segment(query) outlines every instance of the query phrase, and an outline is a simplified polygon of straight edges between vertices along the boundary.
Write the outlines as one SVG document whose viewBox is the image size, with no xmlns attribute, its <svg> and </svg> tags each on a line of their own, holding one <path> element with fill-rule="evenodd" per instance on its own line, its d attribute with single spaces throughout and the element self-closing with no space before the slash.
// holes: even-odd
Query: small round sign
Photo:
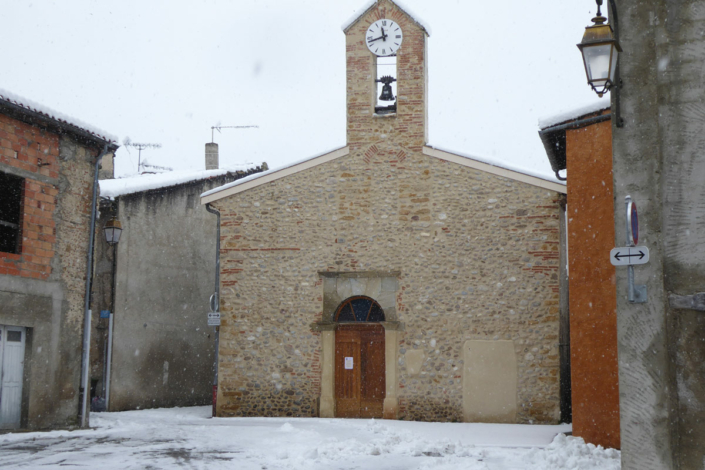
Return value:
<svg viewBox="0 0 705 470">
<path fill-rule="evenodd" d="M 629 232 L 629 240 L 631 245 L 634 246 L 638 244 L 639 233 L 638 228 L 638 216 L 636 203 L 631 201 L 628 203 L 627 212 L 628 221 L 627 225 Z"/>
</svg>

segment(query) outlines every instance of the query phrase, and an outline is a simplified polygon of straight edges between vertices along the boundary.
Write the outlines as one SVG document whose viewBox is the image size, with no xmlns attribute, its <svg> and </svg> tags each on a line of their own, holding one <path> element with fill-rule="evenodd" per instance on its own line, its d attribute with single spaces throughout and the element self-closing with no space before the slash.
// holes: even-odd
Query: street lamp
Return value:
<svg viewBox="0 0 705 470">
<path fill-rule="evenodd" d="M 594 25 L 586 27 L 582 42 L 577 45 L 582 54 L 588 82 L 595 92 L 601 97 L 616 84 L 618 85 L 616 76 L 618 52 L 622 51 L 617 38 L 610 24 L 604 24 L 608 20 L 603 17 L 600 10 L 603 0 L 596 0 L 598 8 L 596 17 L 592 19 Z M 616 11 L 612 3 L 612 11 L 616 16 Z"/>
<path fill-rule="evenodd" d="M 118 243 L 121 235 L 122 229 L 120 221 L 113 217 L 105 223 L 104 230 L 105 238 L 108 244 L 113 245 Z"/>
</svg>

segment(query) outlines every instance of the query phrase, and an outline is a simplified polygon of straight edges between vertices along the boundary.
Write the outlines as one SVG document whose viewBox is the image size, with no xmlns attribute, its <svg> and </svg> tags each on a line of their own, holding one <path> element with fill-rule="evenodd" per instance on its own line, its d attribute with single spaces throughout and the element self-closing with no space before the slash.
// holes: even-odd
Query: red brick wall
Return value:
<svg viewBox="0 0 705 470">
<path fill-rule="evenodd" d="M 58 188 L 54 185 L 30 178 L 25 178 L 21 226 L 21 254 L 0 253 L 0 274 L 6 274 L 39 279 L 47 279 L 51 273 L 51 259 L 53 258 L 56 239 L 56 229 L 54 217 L 57 202 Z M 58 178 L 59 136 L 0 114 L 0 163 L 29 172 L 51 178 Z"/>
</svg>

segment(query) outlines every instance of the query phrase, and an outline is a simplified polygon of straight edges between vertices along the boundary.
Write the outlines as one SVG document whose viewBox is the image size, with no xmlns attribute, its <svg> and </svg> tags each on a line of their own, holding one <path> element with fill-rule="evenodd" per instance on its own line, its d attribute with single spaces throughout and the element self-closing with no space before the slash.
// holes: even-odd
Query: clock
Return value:
<svg viewBox="0 0 705 470">
<path fill-rule="evenodd" d="M 401 28 L 398 24 L 388 19 L 380 19 L 370 25 L 366 33 L 365 42 L 369 50 L 374 54 L 378 56 L 389 56 L 395 54 L 402 42 L 403 36 Z"/>
</svg>

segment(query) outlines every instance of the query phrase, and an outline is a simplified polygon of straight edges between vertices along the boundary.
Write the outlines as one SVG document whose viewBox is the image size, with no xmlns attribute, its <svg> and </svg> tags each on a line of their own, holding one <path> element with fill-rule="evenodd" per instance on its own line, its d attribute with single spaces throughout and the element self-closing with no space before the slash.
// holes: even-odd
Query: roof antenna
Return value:
<svg viewBox="0 0 705 470">
<path fill-rule="evenodd" d="M 221 129 L 230 128 L 238 128 L 236 129 L 245 128 L 258 128 L 260 127 L 256 125 L 238 126 L 224 126 L 216 125 L 218 126 L 213 126 L 211 127 L 212 131 L 212 142 L 210 143 L 214 143 L 214 130 L 218 130 L 220 134 L 221 133 Z"/>
<path fill-rule="evenodd" d="M 162 145 L 159 143 L 133 143 L 128 136 L 123 140 L 123 145 L 126 147 L 132 147 L 137 148 L 139 152 L 138 157 L 138 175 L 140 172 L 140 167 L 142 166 L 141 161 L 141 151 L 145 149 L 152 148 L 161 148 Z"/>
</svg>

